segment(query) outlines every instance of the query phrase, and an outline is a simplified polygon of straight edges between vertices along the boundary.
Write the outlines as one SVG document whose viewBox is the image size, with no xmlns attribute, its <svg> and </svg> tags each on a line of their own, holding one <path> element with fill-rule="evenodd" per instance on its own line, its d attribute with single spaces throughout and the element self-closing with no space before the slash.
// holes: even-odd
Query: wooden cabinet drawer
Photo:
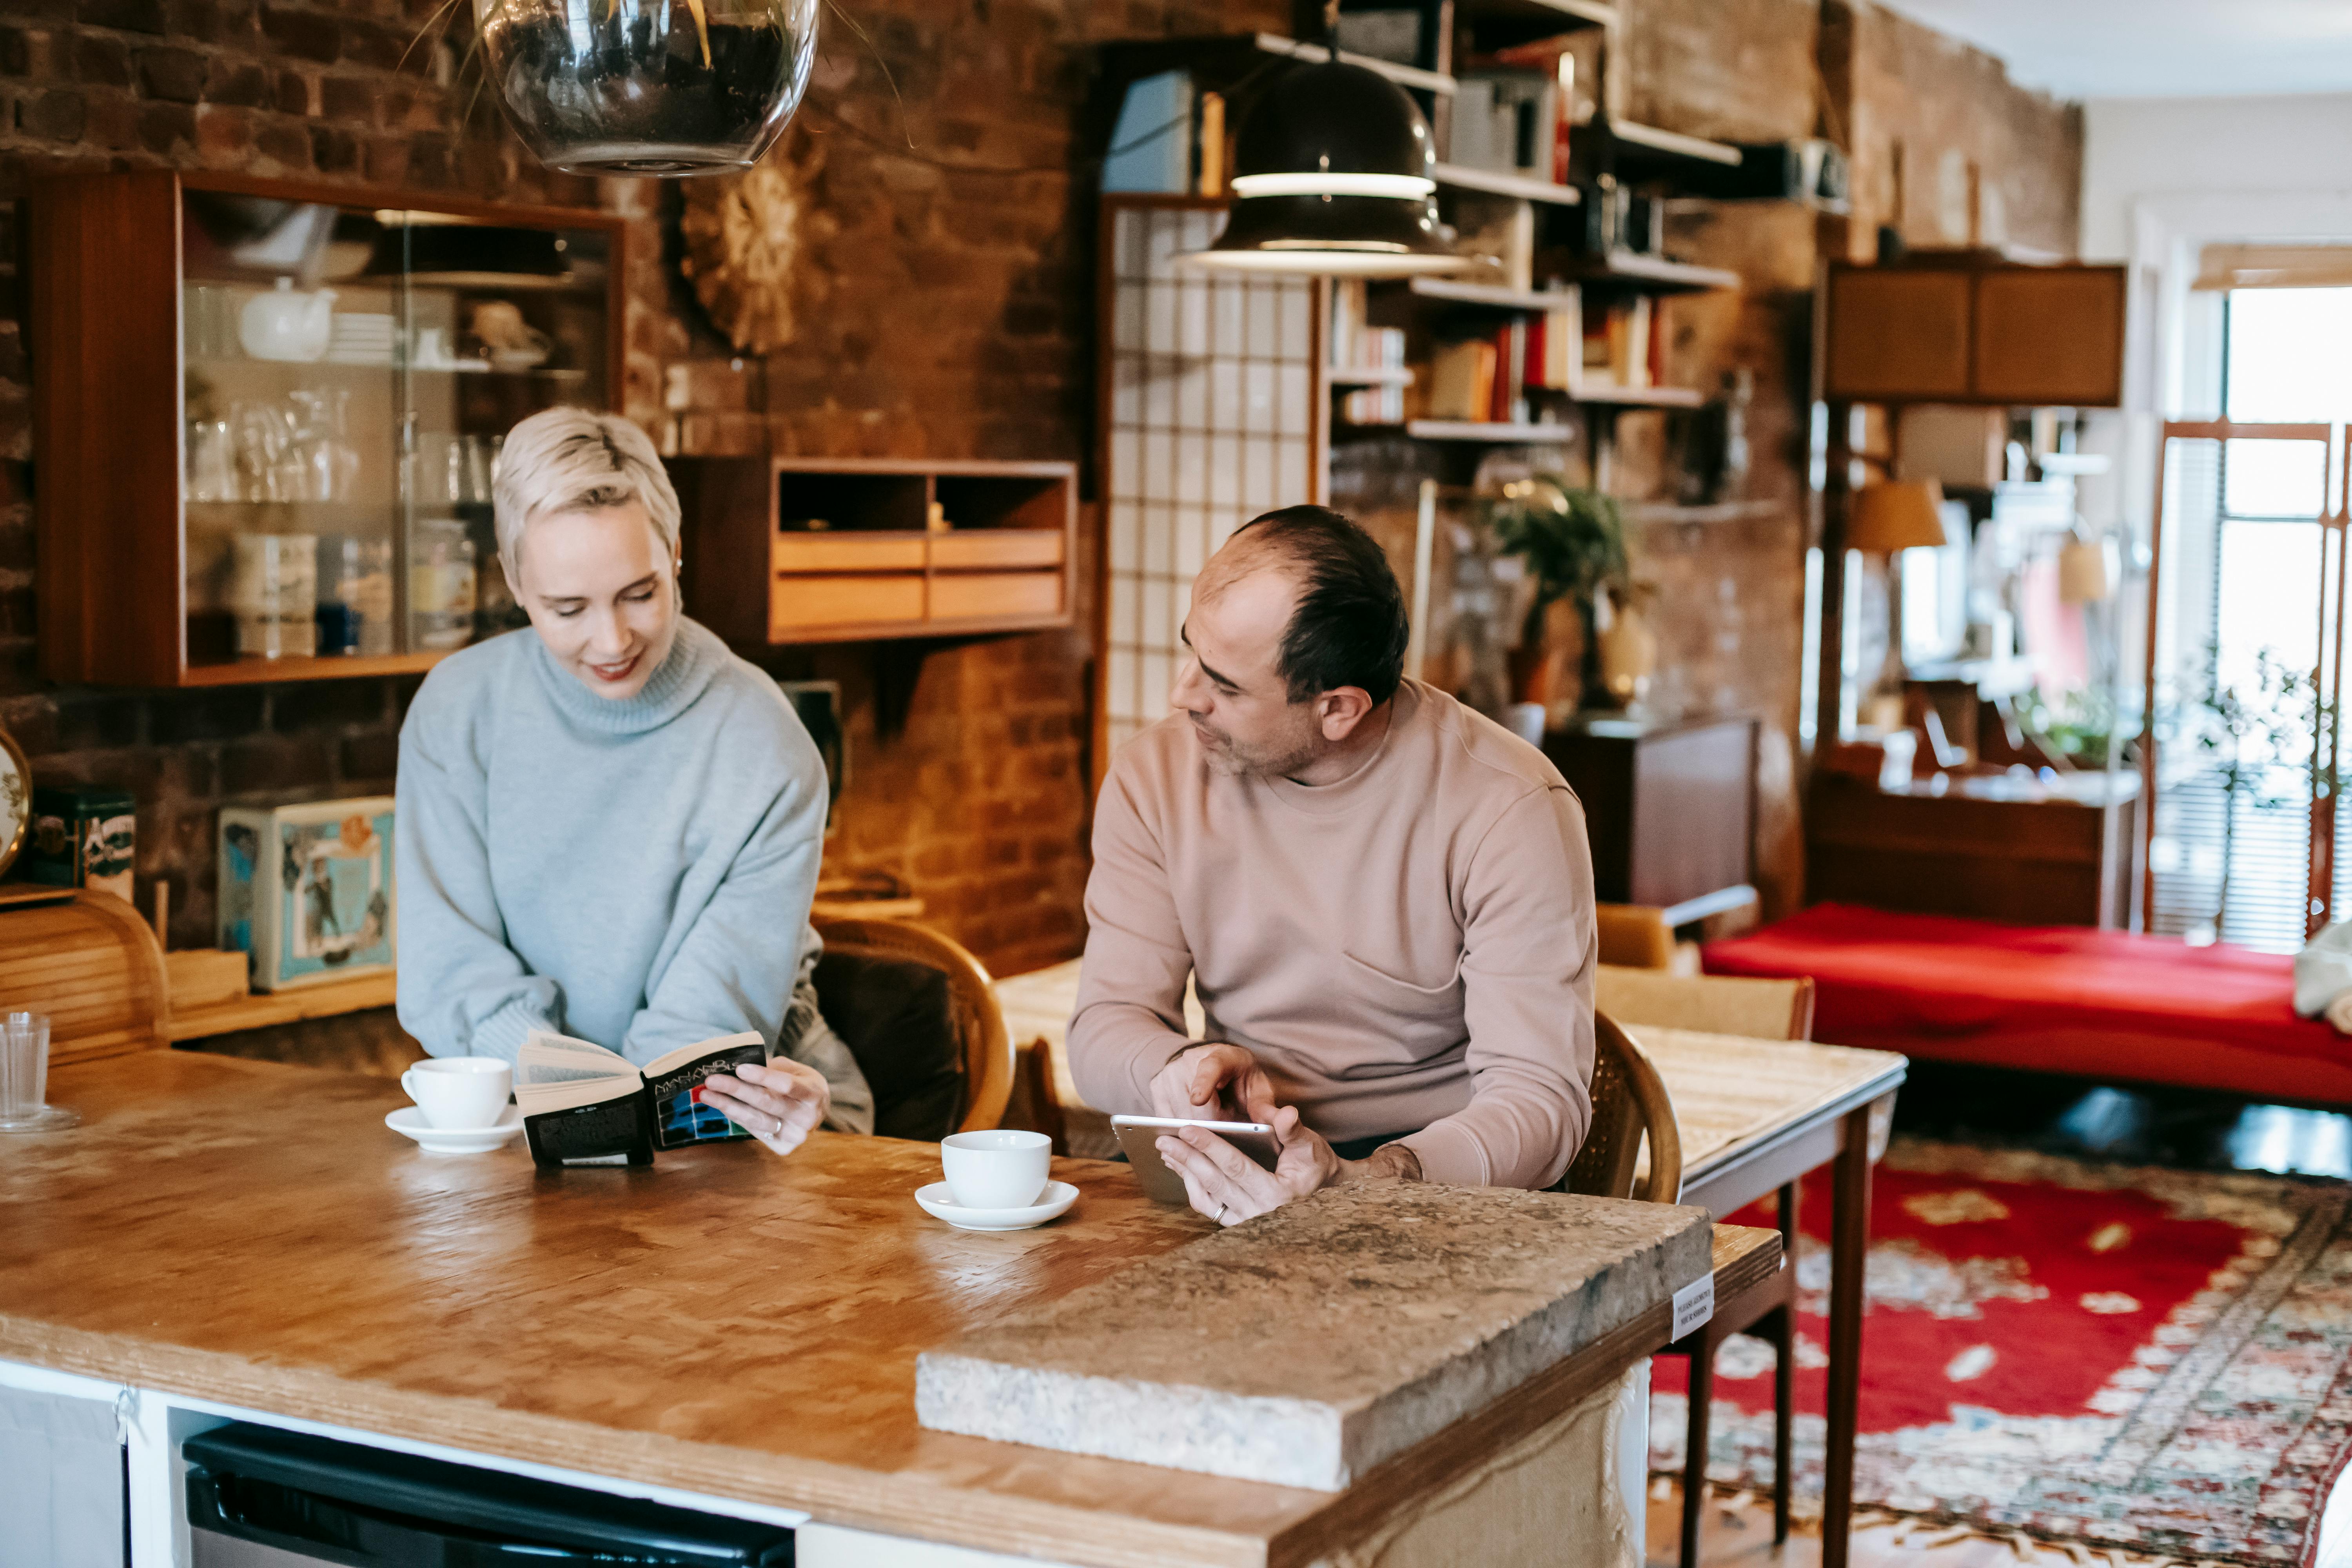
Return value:
<svg viewBox="0 0 2352 1568">
<path fill-rule="evenodd" d="M 776 573 L 922 571 L 925 561 L 926 536 L 920 533 L 806 531 L 778 533 L 772 545 L 772 569 Z"/>
<path fill-rule="evenodd" d="M 925 582 L 919 574 L 868 574 L 782 576 L 772 584 L 770 596 L 770 636 L 774 640 L 788 640 L 792 634 L 815 628 L 890 622 L 919 623 L 925 615 Z"/>
<path fill-rule="evenodd" d="M 1060 566 L 1064 558 L 1064 539 L 1060 530 L 1010 529 L 973 530 L 933 535 L 930 541 L 931 564 L 938 570 L 1039 568 Z"/>
<path fill-rule="evenodd" d="M 1023 573 L 970 573 L 933 577 L 930 584 L 929 619 L 939 622 L 1018 616 L 1051 616 L 1062 610 L 1062 574 L 1057 572 L 1026 572 Z"/>
</svg>

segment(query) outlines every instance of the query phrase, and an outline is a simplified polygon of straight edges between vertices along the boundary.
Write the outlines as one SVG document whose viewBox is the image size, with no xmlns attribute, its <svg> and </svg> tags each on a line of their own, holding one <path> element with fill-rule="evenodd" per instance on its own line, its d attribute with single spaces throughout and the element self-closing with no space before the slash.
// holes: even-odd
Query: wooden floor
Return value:
<svg viewBox="0 0 2352 1568">
<path fill-rule="evenodd" d="M 1906 1521 L 1857 1526 L 1851 1538 L 1850 1568 L 2140 1568 L 2152 1559 L 1970 1535 L 1950 1528 Z M 1817 1530 L 1800 1526 L 1782 1547 L 1774 1548 L 1769 1500 L 1759 1504 L 1743 1500 L 1711 1503 L 1702 1527 L 1700 1568 L 1819 1568 L 1822 1542 Z M 1670 1480 L 1653 1483 L 1647 1521 L 1648 1568 L 1675 1568 L 1681 1510 L 1680 1488 Z M 2313 1568 L 2352 1568 L 2352 1486 L 2339 1484 L 2329 1504 Z"/>
</svg>

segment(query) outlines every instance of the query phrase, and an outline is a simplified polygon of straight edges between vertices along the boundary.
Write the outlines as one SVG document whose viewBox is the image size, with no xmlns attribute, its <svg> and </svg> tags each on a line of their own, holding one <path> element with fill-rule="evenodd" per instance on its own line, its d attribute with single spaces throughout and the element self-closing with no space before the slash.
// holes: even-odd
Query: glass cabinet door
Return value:
<svg viewBox="0 0 2352 1568">
<path fill-rule="evenodd" d="M 243 666 L 257 679 L 332 672 L 316 661 L 390 658 L 404 668 L 523 622 L 497 563 L 491 501 L 504 434 L 519 420 L 556 404 L 611 407 L 610 236 L 604 228 L 541 226 L 439 213 L 309 203 L 191 188 L 181 195 L 185 615 L 188 668 Z"/>
</svg>

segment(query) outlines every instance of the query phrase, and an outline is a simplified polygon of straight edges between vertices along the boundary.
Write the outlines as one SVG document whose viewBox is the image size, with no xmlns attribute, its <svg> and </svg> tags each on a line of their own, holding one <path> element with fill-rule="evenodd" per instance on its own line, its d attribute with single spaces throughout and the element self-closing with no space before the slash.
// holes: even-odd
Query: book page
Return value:
<svg viewBox="0 0 2352 1568">
<path fill-rule="evenodd" d="M 636 1092 L 635 1083 L 612 1077 L 586 1078 L 574 1076 L 571 1079 L 516 1085 L 514 1091 L 518 1107 L 525 1118 L 602 1102 L 625 1100 Z"/>
<path fill-rule="evenodd" d="M 622 1056 L 593 1043 L 548 1031 L 532 1030 L 517 1054 L 515 1076 L 516 1086 L 573 1081 L 615 1081 L 633 1085 L 643 1080 L 641 1072 Z"/>
</svg>

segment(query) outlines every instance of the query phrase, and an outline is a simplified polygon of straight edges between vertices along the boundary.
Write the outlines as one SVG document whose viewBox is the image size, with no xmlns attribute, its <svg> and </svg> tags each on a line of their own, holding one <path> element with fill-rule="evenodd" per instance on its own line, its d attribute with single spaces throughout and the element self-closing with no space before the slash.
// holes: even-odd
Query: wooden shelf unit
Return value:
<svg viewBox="0 0 2352 1568">
<path fill-rule="evenodd" d="M 687 611 L 736 647 L 751 647 L 919 637 L 975 636 L 1057 628 L 1073 625 L 1076 557 L 1076 467 L 1069 463 L 749 457 L 669 458 L 683 510 L 684 590 Z M 924 523 L 933 503 L 942 508 L 950 531 L 930 532 Z"/>
<path fill-rule="evenodd" d="M 383 973 L 266 994 L 257 993 L 216 1005 L 173 1011 L 168 1025 L 169 1038 L 174 1043 L 393 1005 L 395 1002 L 396 975 Z"/>
<path fill-rule="evenodd" d="M 1490 52 L 1592 27 L 1616 28 L 1622 20 L 1616 5 L 1597 0 L 1454 0 L 1454 19 L 1479 52 Z"/>
<path fill-rule="evenodd" d="M 1740 275 L 1731 270 L 1674 261 L 1664 258 L 1620 250 L 1587 262 L 1568 275 L 1587 290 L 1664 294 L 1736 289 L 1741 286 Z"/>
<path fill-rule="evenodd" d="M 1440 162 L 1431 171 L 1438 185 L 1558 205 L 1575 205 L 1582 204 L 1580 188 L 1529 176 Z"/>
<path fill-rule="evenodd" d="M 1580 404 L 1616 407 L 1690 408 L 1701 406 L 1706 395 L 1696 389 L 1669 386 L 1632 387 L 1593 383 L 1582 383 L 1563 395 Z"/>
<path fill-rule="evenodd" d="M 1521 424 L 1506 422 L 1433 420 L 1409 420 L 1403 427 L 1404 434 L 1417 440 L 1506 444 L 1562 444 L 1577 440 L 1579 433 L 1575 426 L 1565 424 Z"/>
<path fill-rule="evenodd" d="M 34 394 L 40 673 L 55 681 L 154 688 L 188 688 L 416 673 L 444 657 L 409 637 L 412 523 L 457 516 L 476 541 L 478 581 L 493 574 L 488 506 L 420 498 L 400 442 L 500 435 L 523 416 L 562 402 L 614 408 L 623 383 L 625 223 L 598 210 L 511 206 L 394 189 L 192 171 L 139 170 L 50 175 L 30 183 L 26 221 Z M 316 207 L 333 209 L 336 233 L 373 224 L 380 231 L 365 246 L 344 237 L 330 247 L 324 277 L 338 320 L 402 310 L 457 337 L 477 303 L 511 301 L 578 362 L 511 374 L 405 364 L 279 361 L 247 356 L 236 345 L 238 302 L 290 274 L 250 227 L 273 210 L 300 223 Z M 350 538 L 389 545 L 394 653 L 373 656 L 239 658 L 227 587 L 235 537 L 266 533 Z M 236 401 L 283 402 L 295 391 L 350 396 L 344 436 L 356 460 L 339 500 L 196 501 L 183 473 L 188 424 L 196 417 L 228 419 Z M 450 233 L 471 227 L 507 271 L 442 278 L 377 267 L 408 219 Z M 495 247 L 522 253 L 553 231 L 565 270 L 533 273 Z"/>
<path fill-rule="evenodd" d="M 1581 295 L 1574 290 L 1519 290 L 1499 286 L 1458 282 L 1438 278 L 1416 278 L 1409 280 L 1409 293 L 1423 298 L 1506 312 L 1538 314 L 1580 308 Z"/>
</svg>

